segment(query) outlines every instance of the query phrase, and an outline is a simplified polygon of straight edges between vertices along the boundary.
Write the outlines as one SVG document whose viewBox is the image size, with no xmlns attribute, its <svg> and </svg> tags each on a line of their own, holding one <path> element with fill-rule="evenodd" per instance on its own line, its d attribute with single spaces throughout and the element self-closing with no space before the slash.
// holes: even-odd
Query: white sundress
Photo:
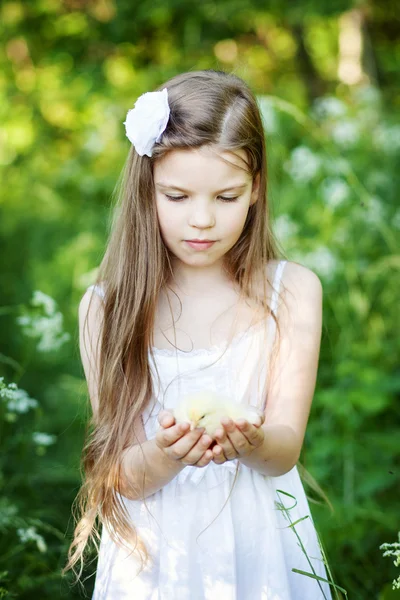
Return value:
<svg viewBox="0 0 400 600">
<path fill-rule="evenodd" d="M 307 498 L 296 466 L 280 477 L 268 477 L 240 463 L 235 485 L 231 491 L 238 460 L 231 460 L 219 466 L 212 462 L 204 468 L 187 466 L 165 486 L 142 501 L 120 497 L 153 558 L 153 563 L 138 574 L 140 561 L 112 541 L 106 528 L 102 528 L 93 600 L 331 600 L 330 585 L 291 570 L 296 569 L 327 578 Z M 160 379 L 160 390 L 151 355 L 149 359 L 153 375 L 155 396 L 153 404 L 144 411 L 143 418 L 147 439 L 154 438 L 159 425 L 157 415 L 161 408 L 172 409 L 181 396 L 204 388 L 230 396 L 233 402 L 249 402 L 256 405 L 266 383 L 267 352 L 272 346 L 276 328 L 274 318 L 267 318 L 268 329 L 257 325 L 234 337 L 225 354 L 216 362 L 226 346 L 217 345 L 207 349 L 197 349 L 190 351 L 153 349 Z M 281 277 L 286 261 L 281 261 L 276 269 L 271 306 L 276 315 Z M 89 286 L 98 293 L 104 297 L 103 288 Z M 293 529 L 289 526 L 307 515 Z M 267 344 L 262 333 L 268 332 Z"/>
</svg>

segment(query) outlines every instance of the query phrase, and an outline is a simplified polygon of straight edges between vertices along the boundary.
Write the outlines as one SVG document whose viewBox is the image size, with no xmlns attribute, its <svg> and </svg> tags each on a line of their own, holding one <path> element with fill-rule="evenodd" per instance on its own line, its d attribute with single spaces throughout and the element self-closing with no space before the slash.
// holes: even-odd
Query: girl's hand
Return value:
<svg viewBox="0 0 400 600">
<path fill-rule="evenodd" d="M 158 416 L 158 420 L 161 426 L 157 432 L 155 437 L 157 446 L 167 455 L 169 459 L 179 461 L 185 465 L 200 467 L 204 467 L 210 463 L 213 457 L 212 450 L 208 449 L 209 445 L 214 441 L 207 434 L 203 436 L 204 428 L 197 428 L 190 431 L 190 423 L 183 423 L 175 424 L 175 419 L 172 413 L 166 410 L 161 410 Z"/>
<path fill-rule="evenodd" d="M 235 421 L 229 418 L 221 418 L 222 428 L 216 430 L 216 440 L 217 444 L 213 447 L 213 462 L 217 464 L 222 464 L 227 461 L 242 457 L 250 453 L 264 442 L 265 435 L 264 430 L 261 426 L 265 419 L 264 417 L 259 425 L 253 425 L 244 419 L 238 419 Z"/>
</svg>

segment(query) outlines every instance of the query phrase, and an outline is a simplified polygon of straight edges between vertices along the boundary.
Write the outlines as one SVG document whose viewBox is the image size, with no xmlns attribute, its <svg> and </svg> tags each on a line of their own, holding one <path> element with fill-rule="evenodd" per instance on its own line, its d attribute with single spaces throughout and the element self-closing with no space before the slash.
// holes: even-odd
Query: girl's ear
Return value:
<svg viewBox="0 0 400 600">
<path fill-rule="evenodd" d="M 260 178 L 260 173 L 259 171 L 253 181 L 253 185 L 252 188 L 250 205 L 254 204 L 257 200 L 259 192 Z"/>
</svg>

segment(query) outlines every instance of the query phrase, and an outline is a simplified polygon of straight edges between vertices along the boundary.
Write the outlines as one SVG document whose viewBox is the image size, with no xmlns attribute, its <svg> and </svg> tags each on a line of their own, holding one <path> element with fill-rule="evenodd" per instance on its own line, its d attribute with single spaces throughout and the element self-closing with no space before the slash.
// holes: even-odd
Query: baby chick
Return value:
<svg viewBox="0 0 400 600">
<path fill-rule="evenodd" d="M 222 428 L 221 421 L 221 417 L 228 417 L 234 420 L 242 418 L 253 424 L 260 425 L 262 421 L 262 411 L 253 405 L 243 404 L 237 404 L 227 398 L 222 398 L 211 392 L 200 392 L 195 394 L 185 397 L 173 411 L 176 423 L 186 422 L 190 422 L 190 430 L 200 427 L 204 427 L 207 434 L 215 441 L 215 430 Z"/>
</svg>

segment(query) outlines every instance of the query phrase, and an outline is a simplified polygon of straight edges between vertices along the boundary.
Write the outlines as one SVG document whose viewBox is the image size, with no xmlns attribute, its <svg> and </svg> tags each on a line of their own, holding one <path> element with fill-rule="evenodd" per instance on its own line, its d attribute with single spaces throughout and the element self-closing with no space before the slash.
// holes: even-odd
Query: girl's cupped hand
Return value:
<svg viewBox="0 0 400 600">
<path fill-rule="evenodd" d="M 213 441 L 211 437 L 207 434 L 203 435 L 205 428 L 197 428 L 190 431 L 190 423 L 182 423 L 176 424 L 173 414 L 167 410 L 161 410 L 158 416 L 160 427 L 156 434 L 155 440 L 158 447 L 167 455 L 169 459 L 179 461 L 185 465 L 203 467 L 210 463 L 213 457 L 213 452 L 209 447 Z"/>
<path fill-rule="evenodd" d="M 259 425 L 254 425 L 243 419 L 238 419 L 235 421 L 229 418 L 221 418 L 221 429 L 216 430 L 216 445 L 212 448 L 213 456 L 213 462 L 220 465 L 228 460 L 238 459 L 250 453 L 264 442 L 265 434 L 264 430 L 261 426 L 265 419 L 264 415 L 262 421 Z"/>
<path fill-rule="evenodd" d="M 216 431 L 216 441 L 208 435 L 203 433 L 205 428 L 197 428 L 191 431 L 189 422 L 176 424 L 173 413 L 167 410 L 161 410 L 158 416 L 160 427 L 156 434 L 156 442 L 159 448 L 163 450 L 170 459 L 179 461 L 185 465 L 204 467 L 212 461 L 216 464 L 222 464 L 227 461 L 240 458 L 250 453 L 264 442 L 265 435 L 264 430 L 261 426 L 265 419 L 265 415 L 261 417 L 260 423 L 253 425 L 245 419 L 239 419 L 235 421 L 229 418 L 221 418 L 221 428 Z"/>
</svg>

